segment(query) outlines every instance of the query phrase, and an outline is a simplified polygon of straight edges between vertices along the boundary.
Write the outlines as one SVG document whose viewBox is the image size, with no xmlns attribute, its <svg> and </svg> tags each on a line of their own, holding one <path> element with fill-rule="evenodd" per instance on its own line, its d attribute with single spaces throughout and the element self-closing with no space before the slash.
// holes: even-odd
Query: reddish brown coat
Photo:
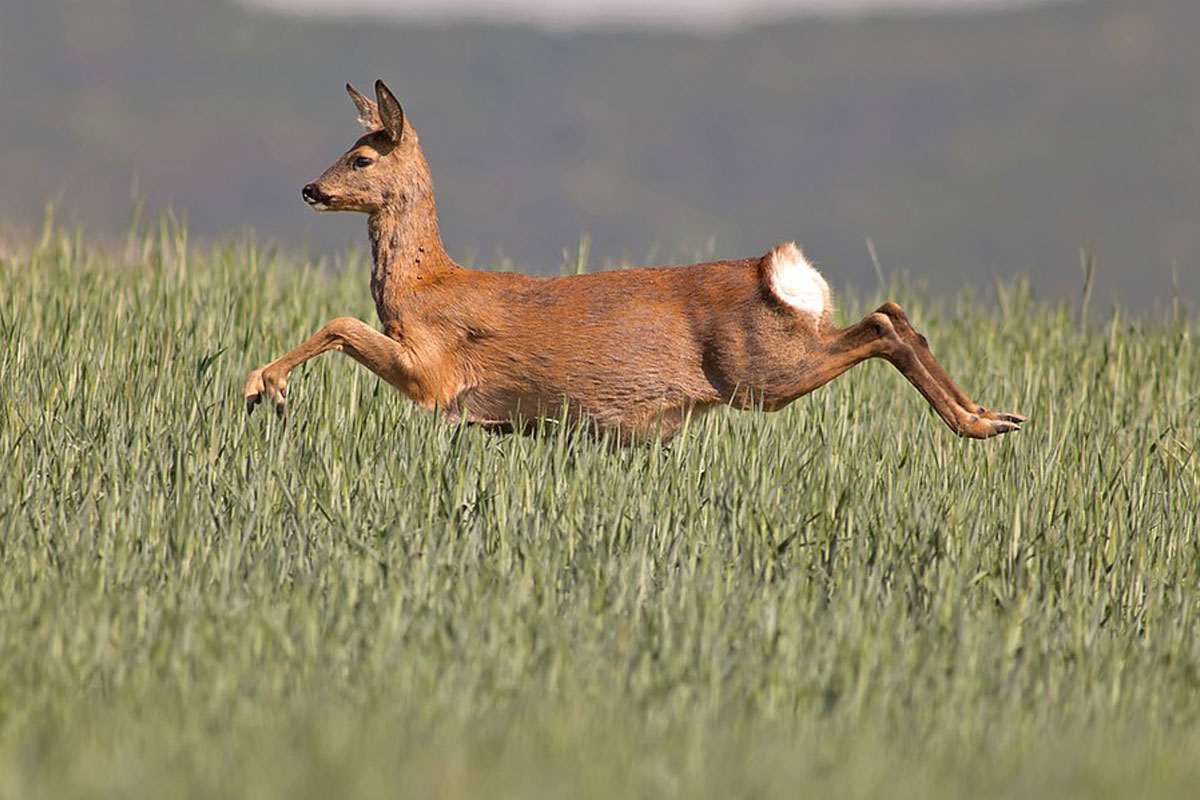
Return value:
<svg viewBox="0 0 1200 800">
<path fill-rule="evenodd" d="M 775 411 L 866 359 L 880 356 L 896 366 L 956 433 L 981 439 L 1020 428 L 1023 416 L 983 410 L 952 382 L 897 304 L 889 303 L 848 329 L 834 326 L 828 286 L 792 243 L 784 243 L 759 258 L 670 267 L 641 268 L 553 278 L 464 269 L 447 256 L 440 237 L 432 180 L 416 134 L 387 87 L 377 81 L 375 104 L 347 86 L 368 133 L 303 192 L 307 203 L 321 210 L 353 210 L 368 214 L 373 257 L 371 288 L 383 333 L 354 318 L 336 318 L 298 348 L 249 374 L 244 393 L 250 410 L 266 395 L 283 414 L 288 373 L 302 362 L 331 349 L 345 352 L 424 407 L 489 425 L 511 425 L 566 412 L 628 441 L 671 435 L 689 413 L 720 404 Z"/>
</svg>

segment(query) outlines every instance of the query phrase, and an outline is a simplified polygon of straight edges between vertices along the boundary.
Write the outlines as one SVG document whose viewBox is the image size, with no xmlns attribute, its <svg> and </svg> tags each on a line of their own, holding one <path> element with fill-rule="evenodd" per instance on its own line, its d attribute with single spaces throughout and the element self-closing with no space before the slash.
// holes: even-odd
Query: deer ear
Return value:
<svg viewBox="0 0 1200 800">
<path fill-rule="evenodd" d="M 345 89 L 358 110 L 358 120 L 362 127 L 369 131 L 379 130 L 383 127 L 376 104 L 357 91 L 351 84 L 347 83 Z"/>
<path fill-rule="evenodd" d="M 404 130 L 404 113 L 398 101 L 382 80 L 377 80 L 375 84 L 379 118 L 383 129 L 396 145 L 401 141 Z"/>
</svg>

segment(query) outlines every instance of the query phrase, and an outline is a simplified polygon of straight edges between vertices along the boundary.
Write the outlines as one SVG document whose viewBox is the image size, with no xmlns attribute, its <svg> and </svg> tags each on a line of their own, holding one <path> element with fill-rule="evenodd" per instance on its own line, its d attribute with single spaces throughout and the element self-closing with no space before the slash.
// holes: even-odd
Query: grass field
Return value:
<svg viewBox="0 0 1200 800">
<path fill-rule="evenodd" d="M 0 255 L 0 796 L 5 798 L 142 797 L 987 797 L 1194 796 L 1200 782 L 1200 326 L 1182 313 L 1133 321 L 1121 313 L 1041 304 L 1017 283 L 950 300 L 892 287 L 952 373 L 984 402 L 1030 414 L 1025 431 L 983 443 L 955 439 L 887 364 L 868 364 L 777 415 L 719 412 L 698 420 L 671 445 L 613 452 L 578 434 L 512 439 L 452 426 L 414 408 L 348 359 L 329 354 L 293 374 L 286 430 L 268 412 L 246 419 L 239 391 L 244 375 L 338 314 L 374 319 L 361 261 L 332 274 L 243 245 L 201 251 L 167 226 L 112 253 L 57 232 L 29 253 Z M 882 297 L 842 300 L 847 320 Z"/>
</svg>

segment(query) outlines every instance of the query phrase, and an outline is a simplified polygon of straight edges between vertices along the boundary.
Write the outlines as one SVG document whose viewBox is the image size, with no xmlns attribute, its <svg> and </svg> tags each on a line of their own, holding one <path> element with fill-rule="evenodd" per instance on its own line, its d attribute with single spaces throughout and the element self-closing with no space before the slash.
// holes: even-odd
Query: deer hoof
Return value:
<svg viewBox="0 0 1200 800">
<path fill-rule="evenodd" d="M 957 433 L 963 437 L 979 439 L 985 439 L 1022 429 L 1016 418 L 1020 415 L 995 414 L 989 411 L 987 416 L 971 415 L 967 421 L 958 428 Z"/>
<path fill-rule="evenodd" d="M 1019 424 L 1008 420 L 1000 419 L 998 420 L 988 420 L 992 430 L 992 435 L 998 435 L 1010 432 L 1022 430 Z"/>
<path fill-rule="evenodd" d="M 983 419 L 1003 421 L 1019 424 L 1026 422 L 1028 417 L 1017 413 L 993 411 L 981 406 L 976 409 L 976 414 Z"/>
<path fill-rule="evenodd" d="M 248 414 L 252 413 L 257 405 L 266 397 L 270 399 L 275 409 L 276 415 L 281 418 L 286 418 L 286 378 L 265 371 L 264 367 L 250 372 L 247 378 L 243 394 Z"/>
<path fill-rule="evenodd" d="M 256 406 L 262 401 L 262 397 L 264 390 L 264 386 L 262 376 L 262 368 L 251 371 L 248 376 L 245 385 L 243 394 L 246 408 L 247 415 L 252 414 Z"/>
</svg>

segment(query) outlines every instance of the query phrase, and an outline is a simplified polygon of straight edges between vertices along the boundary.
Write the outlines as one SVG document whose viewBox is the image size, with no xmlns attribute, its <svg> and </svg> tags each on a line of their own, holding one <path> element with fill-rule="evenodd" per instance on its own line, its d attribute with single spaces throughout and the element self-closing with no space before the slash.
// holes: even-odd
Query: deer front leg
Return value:
<svg viewBox="0 0 1200 800">
<path fill-rule="evenodd" d="M 247 413 L 252 413 L 254 409 L 265 397 L 271 401 L 278 416 L 286 416 L 287 390 L 287 378 L 290 371 L 308 360 L 331 350 L 345 353 L 391 384 L 397 386 L 402 385 L 403 367 L 403 350 L 399 343 L 355 318 L 341 317 L 329 322 L 301 345 L 266 365 L 250 372 L 247 378 L 244 390 Z"/>
</svg>

